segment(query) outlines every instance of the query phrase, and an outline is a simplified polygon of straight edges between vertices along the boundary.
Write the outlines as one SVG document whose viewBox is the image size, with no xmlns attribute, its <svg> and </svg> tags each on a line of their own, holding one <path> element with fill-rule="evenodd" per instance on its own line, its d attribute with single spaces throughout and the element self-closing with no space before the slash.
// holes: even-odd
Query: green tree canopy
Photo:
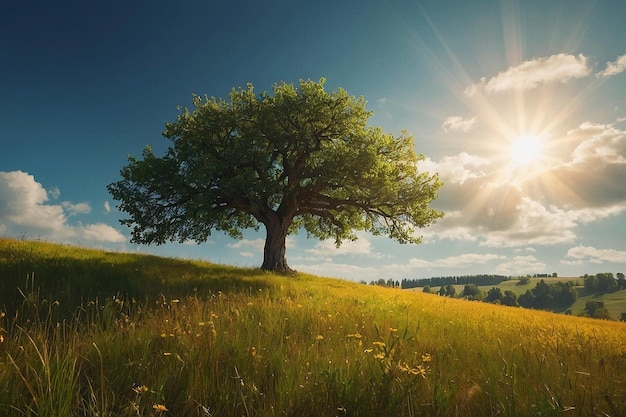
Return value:
<svg viewBox="0 0 626 417">
<path fill-rule="evenodd" d="M 140 160 L 129 156 L 129 164 L 121 169 L 121 181 L 110 184 L 107 189 L 119 203 L 119 209 L 130 216 L 120 222 L 132 227 L 132 242 L 148 244 L 162 244 L 168 241 L 206 241 L 213 230 L 222 231 L 234 238 L 241 238 L 243 229 L 263 227 L 267 230 L 262 269 L 289 272 L 285 254 L 285 239 L 288 234 L 304 229 L 308 235 L 321 239 L 333 238 L 338 246 L 343 240 L 356 238 L 355 231 L 362 230 L 378 235 L 385 234 L 403 243 L 422 241 L 413 228 L 429 226 L 444 214 L 429 207 L 441 185 L 437 175 L 417 171 L 417 164 L 424 156 L 414 154 L 412 137 L 404 133 L 397 137 L 367 125 L 371 112 L 367 111 L 365 99 L 351 96 L 343 89 L 327 93 L 324 78 L 318 82 L 300 81 L 299 86 L 283 83 L 274 85 L 273 93 L 256 94 L 251 84 L 244 89 L 233 89 L 228 100 L 193 96 L 193 109 L 182 108 L 175 122 L 167 124 L 163 135 L 173 143 L 162 157 L 156 157 L 150 147 L 146 147 Z"/>
</svg>

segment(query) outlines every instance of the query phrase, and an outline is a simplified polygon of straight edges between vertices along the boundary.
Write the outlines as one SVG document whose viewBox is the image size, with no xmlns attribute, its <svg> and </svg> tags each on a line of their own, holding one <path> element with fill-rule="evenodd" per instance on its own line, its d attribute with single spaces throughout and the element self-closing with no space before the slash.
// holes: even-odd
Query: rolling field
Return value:
<svg viewBox="0 0 626 417">
<path fill-rule="evenodd" d="M 106 252 L 35 242 L 0 239 L 0 416 L 484 416 L 626 416 L 626 324 L 486 304 L 306 275 L 286 276 L 195 261 Z"/>
</svg>

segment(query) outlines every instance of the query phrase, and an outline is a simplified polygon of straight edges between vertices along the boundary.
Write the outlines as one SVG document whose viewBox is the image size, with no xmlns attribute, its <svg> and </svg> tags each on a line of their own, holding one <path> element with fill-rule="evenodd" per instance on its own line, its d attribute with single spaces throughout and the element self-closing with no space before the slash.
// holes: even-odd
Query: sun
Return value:
<svg viewBox="0 0 626 417">
<path fill-rule="evenodd" d="M 526 167 L 540 162 L 543 155 L 542 141 L 540 137 L 532 135 L 522 135 L 513 140 L 510 150 L 510 157 L 512 162 L 519 167 Z"/>
</svg>

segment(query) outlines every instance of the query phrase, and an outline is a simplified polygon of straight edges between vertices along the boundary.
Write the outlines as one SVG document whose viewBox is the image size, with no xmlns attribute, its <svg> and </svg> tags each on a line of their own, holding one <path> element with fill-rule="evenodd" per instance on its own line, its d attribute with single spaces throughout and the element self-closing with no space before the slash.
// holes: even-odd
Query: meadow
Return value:
<svg viewBox="0 0 626 417">
<path fill-rule="evenodd" d="M 0 416 L 510 416 L 626 416 L 626 324 L 474 302 L 307 275 L 284 276 L 197 261 L 101 251 L 29 241 L 0 238 Z"/>
</svg>

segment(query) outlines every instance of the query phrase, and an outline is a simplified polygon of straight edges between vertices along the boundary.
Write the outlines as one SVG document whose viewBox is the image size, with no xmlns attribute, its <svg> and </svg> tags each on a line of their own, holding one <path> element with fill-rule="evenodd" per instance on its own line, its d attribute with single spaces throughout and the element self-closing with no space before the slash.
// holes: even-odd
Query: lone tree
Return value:
<svg viewBox="0 0 626 417">
<path fill-rule="evenodd" d="M 377 235 L 386 234 L 402 243 L 420 243 L 421 237 L 414 235 L 414 227 L 426 227 L 444 215 L 429 207 L 441 184 L 436 174 L 418 173 L 417 164 L 424 156 L 414 154 L 412 138 L 405 133 L 398 137 L 383 133 L 380 128 L 366 126 L 371 113 L 365 110 L 366 100 L 352 96 L 342 89 L 326 93 L 322 79 L 318 82 L 300 81 L 299 86 L 283 83 L 274 85 L 273 93 L 256 94 L 251 84 L 245 89 L 233 89 L 228 100 L 193 96 L 193 110 L 181 109 L 176 121 L 167 124 L 163 135 L 173 142 L 163 157 L 157 157 L 148 145 L 142 153 L 143 160 L 129 157 L 129 164 L 121 169 L 121 180 L 107 187 L 121 210 L 130 216 L 120 222 L 132 227 L 132 243 L 162 244 L 168 241 L 206 241 L 213 230 L 219 230 L 234 238 L 242 238 L 243 229 L 265 227 L 266 237 L 262 270 L 291 272 L 285 257 L 287 235 L 303 229 L 311 236 L 321 239 L 333 238 L 338 246 L 345 239 L 356 240 L 354 230 L 365 230 Z"/>
</svg>

